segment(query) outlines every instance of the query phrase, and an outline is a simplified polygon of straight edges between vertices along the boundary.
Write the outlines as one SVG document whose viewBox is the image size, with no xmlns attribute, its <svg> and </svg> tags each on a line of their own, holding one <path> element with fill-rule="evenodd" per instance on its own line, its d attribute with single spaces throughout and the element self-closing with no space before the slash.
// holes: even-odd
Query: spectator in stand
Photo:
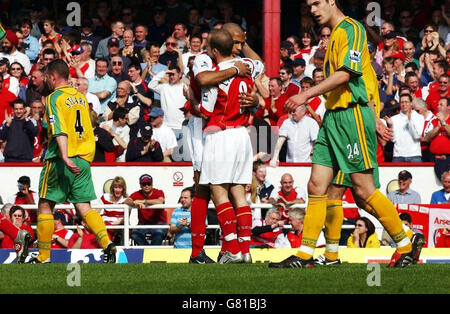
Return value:
<svg viewBox="0 0 450 314">
<path fill-rule="evenodd" d="M 33 74 L 34 70 L 37 69 L 41 69 L 41 70 L 46 66 L 52 61 L 58 58 L 58 54 L 54 48 L 52 44 L 51 47 L 45 48 L 50 45 L 45 45 L 39 54 L 39 58 L 37 62 L 35 63 L 31 69 L 29 75 Z"/>
<path fill-rule="evenodd" d="M 156 75 L 162 71 L 165 71 L 169 68 L 165 65 L 159 63 L 160 48 L 155 42 L 147 44 L 146 49 L 146 62 L 140 66 L 144 69 L 141 75 L 142 79 L 144 79 L 146 83 L 149 83 Z M 160 94 L 154 92 L 153 107 L 160 107 L 161 105 L 160 99 Z"/>
<path fill-rule="evenodd" d="M 167 37 L 169 37 L 172 33 L 171 29 L 166 22 L 167 13 L 164 8 L 158 6 L 153 8 L 153 20 L 149 28 L 149 40 L 157 43 L 159 48 L 163 44 Z"/>
<path fill-rule="evenodd" d="M 315 49 L 313 49 L 313 45 L 315 40 L 313 32 L 311 31 L 305 30 L 307 31 L 303 31 L 300 33 L 301 41 L 301 49 L 300 47 L 299 53 L 301 54 L 301 58 L 303 58 L 304 59 L 306 64 L 309 64 L 310 58 L 314 55 Z M 299 57 L 297 55 L 295 58 Z"/>
<path fill-rule="evenodd" d="M 153 97 L 153 93 L 148 87 L 144 80 L 141 77 L 142 71 L 140 65 L 136 63 L 132 63 L 128 68 L 128 75 L 130 79 L 132 92 L 138 99 L 141 105 L 144 105 L 143 108 L 151 106 Z M 141 112 L 142 117 L 143 112 Z"/>
<path fill-rule="evenodd" d="M 134 139 L 137 135 L 139 129 L 138 122 L 140 117 L 141 105 L 139 99 L 135 94 L 131 94 L 131 83 L 128 81 L 123 81 L 118 84 L 116 92 L 116 99 L 112 99 L 108 104 L 103 114 L 104 121 L 109 121 L 113 117 L 113 113 L 115 109 L 119 107 L 126 108 L 128 111 L 128 119 L 127 123 L 130 129 L 130 139 Z"/>
<path fill-rule="evenodd" d="M 29 59 L 31 63 L 35 63 L 37 60 L 40 48 L 39 46 L 39 42 L 36 37 L 30 35 L 31 31 L 33 25 L 30 19 L 26 18 L 20 22 L 19 29 L 23 36 L 23 45 L 22 45 L 25 49 L 25 53 Z"/>
<path fill-rule="evenodd" d="M 390 31 L 382 35 L 383 40 L 383 44 L 381 48 L 379 46 L 378 48 L 378 52 L 376 53 L 375 60 L 376 60 L 378 64 L 382 65 L 382 61 L 387 57 L 391 57 L 395 55 L 402 48 L 400 47 L 399 46 L 399 41 L 397 40 L 397 36 L 395 32 L 394 31 Z"/>
<path fill-rule="evenodd" d="M 0 121 L 4 121 L 6 117 L 6 116 L 10 116 L 12 113 L 12 109 L 10 104 L 15 100 L 18 98 L 11 92 L 7 89 L 3 88 L 4 79 L 2 75 L 0 75 Z"/>
<path fill-rule="evenodd" d="M 95 73 L 95 61 L 91 58 L 92 48 L 91 44 L 87 42 L 81 42 L 80 46 L 82 51 L 81 53 L 72 57 L 70 64 L 69 72 L 72 78 L 78 78 L 85 77 L 86 79 L 90 79 L 94 77 Z"/>
<path fill-rule="evenodd" d="M 286 94 L 281 94 L 282 88 L 282 83 L 280 77 L 272 77 L 269 81 L 269 92 L 270 96 L 264 99 L 264 106 L 259 106 L 258 110 L 255 115 L 255 117 L 264 119 L 272 126 L 282 125 L 281 124 L 287 116 L 284 106 L 288 98 Z"/>
<path fill-rule="evenodd" d="M 387 197 L 390 199 L 392 203 L 397 204 L 421 204 L 421 198 L 419 193 L 409 188 L 412 182 L 412 176 L 410 172 L 406 170 L 401 170 L 398 175 L 398 181 L 399 189 L 388 193 Z"/>
<path fill-rule="evenodd" d="M 189 72 L 188 61 L 190 57 L 194 56 L 194 57 L 201 53 L 202 51 L 201 47 L 202 41 L 201 35 L 197 34 L 193 34 L 189 36 L 189 42 L 188 51 L 182 54 L 182 59 L 184 70 L 184 75 L 188 75 Z"/>
<path fill-rule="evenodd" d="M 323 69 L 321 68 L 315 68 L 312 73 L 312 78 L 313 80 L 315 85 L 317 85 L 324 80 L 324 76 Z M 323 95 L 319 97 L 322 97 L 323 99 Z"/>
<path fill-rule="evenodd" d="M 416 44 L 420 41 L 419 34 L 419 30 L 415 27 L 413 23 L 413 19 L 414 17 L 412 12 L 408 9 L 404 9 L 400 11 L 400 27 L 399 29 L 402 35 L 409 40 L 415 43 Z"/>
<path fill-rule="evenodd" d="M 98 116 L 100 114 L 101 106 L 99 98 L 95 95 L 89 92 L 88 93 L 89 87 L 89 81 L 87 78 L 81 77 L 76 80 L 76 88 L 80 93 L 84 94 L 89 104 L 91 110 L 95 111 Z"/>
<path fill-rule="evenodd" d="M 172 66 L 176 65 L 180 66 L 180 70 L 182 67 L 182 57 L 181 50 L 178 49 L 178 43 L 175 37 L 171 36 L 166 39 L 165 43 L 166 47 L 166 51 L 162 52 L 159 58 L 159 63 L 160 63 L 169 67 Z"/>
<path fill-rule="evenodd" d="M 177 46 L 172 46 L 173 48 L 175 47 L 182 53 L 183 53 L 187 52 L 189 40 L 187 33 L 188 31 L 185 24 L 181 23 L 178 23 L 174 25 L 172 36 L 176 41 L 177 42 Z M 161 54 L 163 54 L 168 50 L 167 46 L 170 42 L 169 43 L 166 39 L 166 43 L 164 43 L 161 47 Z"/>
<path fill-rule="evenodd" d="M 120 13 L 120 17 L 124 24 L 124 29 L 127 30 L 134 29 L 135 27 L 134 21 L 136 17 L 136 12 L 130 7 L 126 5 L 124 6 L 122 6 Z"/>
<path fill-rule="evenodd" d="M 307 115 L 311 117 L 316 121 L 319 126 L 321 126 L 323 117 L 324 117 L 326 111 L 325 104 L 325 99 L 322 94 L 321 96 L 317 96 L 309 100 L 306 105 Z M 304 77 L 301 81 L 301 91 L 305 91 L 312 87 L 316 85 L 315 81 L 308 77 Z M 321 71 L 317 71 L 317 73 L 324 73 Z"/>
<path fill-rule="evenodd" d="M 161 108 L 165 114 L 164 118 L 165 124 L 176 132 L 180 132 L 181 130 L 184 119 L 184 115 L 179 109 L 183 108 L 187 100 L 184 95 L 183 91 L 184 85 L 181 80 L 183 74 L 180 68 L 176 65 L 171 65 L 168 70 L 157 74 L 148 85 L 151 90 L 159 94 L 161 98 Z"/>
<path fill-rule="evenodd" d="M 294 60 L 297 58 L 301 58 L 300 48 L 301 42 L 300 43 L 300 38 L 295 35 L 291 35 L 285 39 L 288 41 L 292 43 L 293 44 L 293 48 L 295 53 L 294 54 Z"/>
<path fill-rule="evenodd" d="M 10 64 L 9 59 L 0 57 L 0 74 L 3 78 L 3 82 L 2 89 L 4 90 L 8 90 L 12 93 L 17 97 L 19 95 L 20 89 L 19 83 L 18 79 L 12 76 L 8 73 Z"/>
<path fill-rule="evenodd" d="M 108 193 L 104 193 L 99 200 L 100 204 L 110 205 L 117 204 L 123 204 L 128 197 L 127 188 L 126 182 L 124 178 L 120 176 L 116 176 L 112 181 Z M 100 213 L 106 225 L 112 225 L 112 226 L 124 224 L 124 213 L 123 209 L 116 208 L 114 209 L 102 209 Z M 110 238 L 117 244 L 121 244 L 122 234 L 124 233 L 120 230 L 114 229 L 109 229 L 108 232 Z"/>
<path fill-rule="evenodd" d="M 321 50 L 325 52 L 331 35 L 331 29 L 327 26 L 323 26 L 320 30 L 319 37 L 320 35 L 320 40 L 317 46 L 316 47 L 317 50 Z"/>
<path fill-rule="evenodd" d="M 148 42 L 146 38 L 147 38 L 148 34 L 148 28 L 146 25 L 142 24 L 138 24 L 135 28 L 135 37 L 134 46 L 137 47 L 142 48 L 140 49 L 145 48 Z"/>
<path fill-rule="evenodd" d="M 295 84 L 300 87 L 301 87 L 301 80 L 305 77 L 304 73 L 306 65 L 306 63 L 304 59 L 300 58 L 296 58 L 293 62 L 293 66 L 292 71 L 293 69 L 293 74 L 291 80 L 291 82 Z"/>
<path fill-rule="evenodd" d="M 38 100 L 43 102 L 44 98 L 50 94 L 50 90 L 48 86 L 45 82 L 45 72 L 41 69 L 35 69 L 31 75 L 31 80 L 26 89 L 24 99 L 27 106 L 30 106 L 32 102 Z"/>
<path fill-rule="evenodd" d="M 296 108 L 296 110 L 292 113 L 290 118 L 284 121 L 279 131 L 279 136 L 270 165 L 273 167 L 277 166 L 279 154 L 283 145 L 287 140 L 287 151 L 286 162 L 311 162 L 313 147 L 315 141 L 319 130 L 319 126 L 315 120 L 307 115 L 306 116 L 307 110 L 305 104 Z"/>
<path fill-rule="evenodd" d="M 187 22 L 186 26 L 188 35 L 192 38 L 192 35 L 200 33 L 203 28 L 199 23 L 200 19 L 200 11 L 197 7 L 193 7 L 189 9 L 188 14 Z"/>
<path fill-rule="evenodd" d="M 280 47 L 280 65 L 281 67 L 286 66 L 292 66 L 293 59 L 295 53 L 293 44 L 289 41 L 282 41 Z"/>
<path fill-rule="evenodd" d="M 413 42 L 411 41 L 408 41 L 404 42 L 402 47 L 402 51 L 405 57 L 404 65 L 406 66 L 407 64 L 412 62 L 416 64 L 418 68 L 419 66 L 420 68 L 420 64 L 419 60 L 414 57 L 415 55 L 416 50 Z"/>
<path fill-rule="evenodd" d="M 414 98 L 412 102 L 413 110 L 420 114 L 424 117 L 424 127 L 423 127 L 420 140 L 421 144 L 422 162 L 434 162 L 434 158 L 433 154 L 429 151 L 429 143 L 425 141 L 425 136 L 429 131 L 433 129 L 432 121 L 437 119 L 433 113 L 427 109 L 427 104 L 423 99 L 419 98 Z"/>
<path fill-rule="evenodd" d="M 81 34 L 80 39 L 82 43 L 84 41 L 90 44 L 92 48 L 91 53 L 91 58 L 95 58 L 96 53 L 98 45 L 102 38 L 96 34 L 93 33 L 93 24 L 91 19 L 83 19 L 81 23 Z"/>
<path fill-rule="evenodd" d="M 118 85 L 121 81 L 129 80 L 128 74 L 125 72 L 124 67 L 124 62 L 121 56 L 114 56 L 110 58 L 110 64 L 111 70 L 107 72 L 111 77 L 115 79 Z"/>
<path fill-rule="evenodd" d="M 165 203 L 165 196 L 163 191 L 153 187 L 153 177 L 147 174 L 144 174 L 139 177 L 140 190 L 133 193 L 126 199 L 124 203 L 130 206 L 138 208 L 138 217 L 139 225 L 165 225 L 167 221 L 166 213 L 165 209 L 149 209 L 148 206 Z M 148 245 L 148 242 L 146 238 L 146 234 L 151 234 L 151 245 L 161 245 L 164 238 L 167 234 L 167 229 L 163 228 L 156 229 L 134 229 L 132 232 L 131 237 L 137 245 Z"/>
<path fill-rule="evenodd" d="M 450 76 L 447 74 L 443 74 L 439 77 L 438 81 L 438 85 L 437 89 L 430 93 L 426 100 L 429 109 L 432 113 L 437 114 L 438 110 L 438 104 L 440 99 L 450 97 Z"/>
<path fill-rule="evenodd" d="M 314 54 L 311 58 L 309 63 L 306 65 L 305 70 L 305 76 L 313 78 L 313 70 L 321 68 L 322 70 L 325 57 L 325 52 L 321 49 L 317 49 L 314 53 Z"/>
<path fill-rule="evenodd" d="M 431 197 L 430 204 L 450 203 L 450 171 L 445 171 L 442 175 L 441 177 L 441 181 L 443 188 L 440 190 L 433 192 L 432 196 Z"/>
<path fill-rule="evenodd" d="M 123 107 L 117 107 L 113 112 L 112 119 L 104 122 L 100 124 L 100 127 L 106 130 L 113 137 L 113 141 L 115 149 L 113 154 L 105 157 L 106 161 L 118 161 L 122 162 L 125 161 L 126 152 L 127 146 L 130 140 L 130 129 L 127 124 L 128 120 L 128 109 Z"/>
<path fill-rule="evenodd" d="M 53 214 L 54 220 L 54 227 L 55 225 L 54 232 L 52 238 L 51 247 L 52 249 L 56 249 L 67 248 L 70 239 L 73 235 L 75 233 L 71 230 L 66 229 L 65 226 L 68 223 L 64 214 L 58 211 L 57 211 Z"/>
<path fill-rule="evenodd" d="M 96 60 L 96 73 L 94 77 L 89 80 L 89 87 L 88 91 L 94 94 L 99 98 L 101 106 L 100 114 L 103 114 L 110 100 L 116 98 L 116 92 L 117 84 L 116 80 L 111 77 L 107 74 L 108 68 L 108 62 L 105 58 L 100 58 Z"/>
<path fill-rule="evenodd" d="M 264 219 L 253 219 L 252 226 L 252 230 L 251 247 L 266 248 L 275 248 L 275 240 L 281 232 L 281 228 L 284 226 L 284 222 L 281 218 L 281 212 L 274 208 L 270 208 L 267 212 Z"/>
<path fill-rule="evenodd" d="M 26 176 L 21 176 L 17 182 L 18 192 L 11 196 L 7 198 L 7 203 L 15 204 L 16 205 L 20 205 L 37 204 L 39 198 L 38 193 L 30 189 L 31 185 L 31 181 L 30 177 Z M 36 223 L 36 219 L 37 215 L 35 210 L 30 209 L 26 211 L 26 215 L 23 220 L 29 224 Z"/>
<path fill-rule="evenodd" d="M 266 165 L 262 160 L 258 160 L 253 162 L 253 176 L 252 185 L 256 186 L 251 188 L 256 190 L 256 198 L 254 203 L 261 203 L 265 204 L 269 202 L 270 195 L 274 187 L 267 179 L 267 172 Z M 253 219 L 259 219 L 265 216 L 266 209 L 261 212 L 261 209 L 252 208 L 252 213 Z"/>
<path fill-rule="evenodd" d="M 43 22 L 43 28 L 44 32 L 43 32 L 39 41 L 40 46 L 42 47 L 44 42 L 48 40 L 50 40 L 55 44 L 62 39 L 62 35 L 56 31 L 56 24 L 54 20 L 50 19 L 45 19 Z"/>
<path fill-rule="evenodd" d="M 108 41 L 107 45 L 108 53 L 108 59 L 110 65 L 111 63 L 111 59 L 116 56 L 118 56 L 122 59 L 123 65 L 123 70 L 124 70 L 126 74 L 128 71 L 128 67 L 131 63 L 131 59 L 119 53 L 120 51 L 120 43 L 118 39 L 116 38 L 112 38 Z M 108 68 L 108 72 L 109 72 L 113 71 L 112 70 L 109 65 Z"/>
<path fill-rule="evenodd" d="M 160 143 L 152 138 L 153 133 L 151 124 L 146 123 L 141 125 L 140 132 L 140 136 L 130 141 L 127 147 L 126 158 L 126 162 L 161 162 L 164 158 Z"/>
<path fill-rule="evenodd" d="M 15 33 L 10 30 L 6 30 L 6 36 L 1 43 L 2 51 L 0 54 L 0 58 L 7 58 L 10 64 L 15 61 L 19 62 L 24 68 L 27 75 L 30 73 L 31 65 L 30 59 L 27 56 L 27 55 L 21 52 L 17 49 L 18 45 L 18 39 Z"/>
<path fill-rule="evenodd" d="M 381 245 L 377 235 L 375 231 L 375 227 L 373 223 L 366 217 L 361 217 L 356 220 L 356 222 L 354 231 L 348 239 L 347 244 L 347 248 L 379 248 Z"/>
<path fill-rule="evenodd" d="M 29 225 L 25 223 L 25 210 L 20 206 L 12 206 L 9 211 L 11 223 L 16 227 L 21 230 L 26 230 L 32 236 L 29 242 L 31 248 L 35 238 L 33 229 Z M 15 248 L 15 241 L 9 236 L 5 234 L 1 233 L 4 236 L 1 242 L 1 249 L 10 249 Z"/>
<path fill-rule="evenodd" d="M 173 130 L 164 123 L 165 115 L 164 111 L 158 107 L 154 107 L 150 113 L 150 121 L 153 128 L 153 132 L 152 139 L 156 141 L 160 144 L 163 154 L 164 162 L 170 162 L 172 154 L 174 150 L 178 145 L 177 141 L 176 136 Z"/>
<path fill-rule="evenodd" d="M 301 246 L 303 227 L 304 218 L 305 214 L 305 209 L 301 208 L 291 208 L 288 214 L 289 218 L 289 224 L 291 225 L 291 229 L 283 228 L 282 232 L 278 235 L 275 241 L 275 248 L 298 248 Z"/>
<path fill-rule="evenodd" d="M 96 51 L 95 58 L 96 60 L 100 58 L 107 58 L 109 55 L 108 48 L 107 48 L 109 40 L 112 38 L 115 38 L 119 40 L 119 46 L 122 47 L 124 46 L 122 39 L 121 39 L 125 30 L 123 22 L 119 21 L 118 21 L 111 23 L 111 28 L 112 34 L 109 36 L 101 40 L 98 44 L 97 50 Z"/>
<path fill-rule="evenodd" d="M 45 109 L 43 104 L 41 100 L 36 100 L 31 103 L 31 108 L 29 118 L 33 118 L 37 123 L 39 131 L 38 135 L 34 138 L 33 151 L 33 157 L 32 162 L 42 162 L 44 158 L 45 153 L 47 146 L 47 127 L 44 123 L 44 119 Z"/>
<path fill-rule="evenodd" d="M 103 128 L 99 127 L 99 122 L 97 113 L 93 110 L 90 110 L 90 116 L 91 122 L 94 134 L 96 147 L 93 162 L 106 162 L 105 153 L 106 152 L 110 153 L 114 152 L 115 147 L 114 146 L 113 139 L 116 135 L 112 128 L 110 129 L 110 133 Z"/>
<path fill-rule="evenodd" d="M 181 207 L 176 208 L 172 213 L 170 221 L 169 231 L 174 237 L 174 248 L 192 248 L 191 229 L 190 230 L 191 216 L 191 209 L 192 201 L 194 194 L 194 189 L 189 187 L 182 190 L 179 201 Z"/>
<path fill-rule="evenodd" d="M 134 45 L 135 37 L 132 29 L 126 29 L 123 33 L 123 39 L 124 47 L 120 48 L 119 53 L 121 56 L 130 58 L 133 60 L 137 60 L 142 63 L 141 53 L 140 52 L 142 48 Z"/>
<path fill-rule="evenodd" d="M 438 105 L 438 111 L 436 115 L 436 119 L 432 122 L 434 128 L 425 135 L 425 141 L 430 142 L 430 152 L 434 155 L 435 161 L 435 173 L 438 179 L 442 174 L 450 169 L 450 110 L 449 97 L 440 98 Z"/>
<path fill-rule="evenodd" d="M 25 88 L 28 84 L 30 80 L 26 74 L 25 73 L 23 66 L 18 62 L 14 62 L 9 66 L 9 70 L 8 73 L 12 76 L 16 78 L 18 80 L 20 89 Z"/>
<path fill-rule="evenodd" d="M 294 180 L 291 174 L 286 173 L 282 175 L 280 182 L 281 186 L 277 188 L 272 191 L 269 199 L 269 203 L 279 207 L 278 210 L 282 213 L 282 217 L 283 221 L 287 222 L 288 218 L 289 206 L 296 204 L 302 204 L 306 203 L 307 199 L 307 195 L 305 190 L 300 187 L 294 187 Z"/>
<path fill-rule="evenodd" d="M 412 109 L 412 96 L 407 94 L 400 95 L 400 113 L 391 118 L 385 117 L 386 121 L 388 122 L 388 126 L 392 127 L 394 131 L 394 137 L 393 141 L 394 143 L 393 162 L 422 162 L 421 155 L 420 139 L 424 124 L 424 117 Z"/>
<path fill-rule="evenodd" d="M 98 243 L 95 235 L 83 219 L 81 221 L 82 228 L 77 225 L 76 231 L 71 237 L 68 242 L 67 248 L 74 249 L 97 249 L 101 248 Z"/>
<path fill-rule="evenodd" d="M 39 129 L 37 123 L 34 118 L 28 119 L 26 112 L 25 104 L 21 98 L 13 101 L 12 105 L 13 107 L 13 117 L 6 115 L 5 120 L 0 128 L 0 139 L 7 142 L 4 153 L 5 158 L 5 162 L 31 162 L 33 158 L 33 147 L 34 139 L 39 132 Z"/>
</svg>

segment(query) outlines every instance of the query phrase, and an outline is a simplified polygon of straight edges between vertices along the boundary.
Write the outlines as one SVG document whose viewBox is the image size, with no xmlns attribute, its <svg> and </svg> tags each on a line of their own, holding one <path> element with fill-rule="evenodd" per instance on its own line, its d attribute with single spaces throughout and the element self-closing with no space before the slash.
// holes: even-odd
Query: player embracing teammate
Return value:
<svg viewBox="0 0 450 314">
<path fill-rule="evenodd" d="M 206 227 L 205 223 L 207 207 L 210 195 L 216 207 L 219 223 L 222 229 L 223 241 L 219 263 L 240 262 L 252 262 L 249 250 L 252 218 L 250 208 L 245 198 L 244 186 L 251 183 L 253 155 L 249 136 L 246 128 L 249 122 L 250 112 L 248 108 L 257 104 L 257 97 L 251 93 L 254 85 L 253 81 L 263 70 L 262 62 L 249 59 L 235 58 L 241 51 L 245 43 L 245 35 L 237 25 L 227 23 L 222 30 L 215 30 L 210 33 L 207 40 L 208 52 L 197 57 L 194 61 L 190 98 L 194 114 L 189 123 L 189 145 L 192 157 L 196 182 L 196 196 L 193 203 L 191 217 L 192 242 L 193 246 L 190 263 L 213 263 L 203 250 Z M 201 100 L 197 81 L 203 86 Z M 247 47 L 250 54 L 256 55 Z M 197 107 L 198 100 L 202 103 Z M 198 126 L 203 126 L 202 131 Z M 232 197 L 230 202 L 229 192 Z M 199 121 L 200 116 L 203 120 Z"/>
</svg>

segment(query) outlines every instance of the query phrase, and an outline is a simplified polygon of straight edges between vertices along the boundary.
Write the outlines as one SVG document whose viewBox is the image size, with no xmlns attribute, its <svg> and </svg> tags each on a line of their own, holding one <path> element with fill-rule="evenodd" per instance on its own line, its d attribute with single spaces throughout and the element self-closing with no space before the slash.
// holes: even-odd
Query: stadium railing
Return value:
<svg viewBox="0 0 450 314">
<path fill-rule="evenodd" d="M 174 247 L 170 245 L 152 246 L 143 246 L 131 245 L 130 238 L 130 230 L 137 229 L 169 229 L 169 224 L 163 225 L 146 225 L 130 224 L 130 213 L 131 207 L 124 204 L 115 204 L 111 205 L 97 204 L 92 204 L 92 209 L 120 209 L 124 211 L 124 225 L 106 225 L 107 229 L 115 229 L 124 230 L 123 242 L 124 242 L 123 248 L 170 248 Z M 163 210 L 169 208 L 177 208 L 182 206 L 179 204 L 158 204 L 156 205 L 149 206 L 145 209 L 159 209 Z M 252 208 L 268 209 L 275 208 L 279 207 L 271 204 L 256 203 L 249 206 Z M 56 205 L 54 210 L 65 210 L 67 209 L 74 210 L 74 205 Z M 33 205 L 19 205 L 25 209 L 37 210 L 37 204 Z M 287 207 L 294 208 L 306 208 L 306 204 L 296 204 Z M 343 204 L 343 208 L 358 208 L 357 204 Z M 220 225 L 208 225 L 206 229 L 219 229 Z M 355 225 L 343 225 L 342 229 L 354 229 Z M 65 225 L 65 229 L 76 229 L 77 225 Z M 209 204 L 209 208 L 214 209 L 214 205 Z M 36 229 L 35 224 L 31 228 Z M 289 229 L 290 225 L 284 225 Z"/>
</svg>

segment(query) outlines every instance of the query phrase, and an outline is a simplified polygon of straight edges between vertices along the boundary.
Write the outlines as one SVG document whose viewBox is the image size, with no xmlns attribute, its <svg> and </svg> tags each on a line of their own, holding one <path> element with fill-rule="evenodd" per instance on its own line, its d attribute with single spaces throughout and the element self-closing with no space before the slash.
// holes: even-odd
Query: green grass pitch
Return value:
<svg viewBox="0 0 450 314">
<path fill-rule="evenodd" d="M 45 294 L 96 294 L 100 293 L 117 294 L 287 294 L 320 294 L 324 293 L 341 294 L 355 293 L 360 294 L 372 293 L 395 294 L 432 294 L 439 293 L 448 294 L 450 290 L 450 264 L 424 264 L 412 265 L 403 269 L 388 269 L 385 264 L 379 264 L 379 272 L 372 268 L 368 269 L 367 264 L 345 264 L 329 267 L 318 267 L 311 269 L 270 269 L 267 264 L 218 265 L 214 264 L 203 265 L 181 264 L 151 263 L 149 264 L 80 264 L 79 273 L 65 264 L 20 265 L 12 264 L 0 266 L 0 294 L 32 294 L 36 293 Z M 75 285 L 77 278 L 80 285 Z"/>
</svg>

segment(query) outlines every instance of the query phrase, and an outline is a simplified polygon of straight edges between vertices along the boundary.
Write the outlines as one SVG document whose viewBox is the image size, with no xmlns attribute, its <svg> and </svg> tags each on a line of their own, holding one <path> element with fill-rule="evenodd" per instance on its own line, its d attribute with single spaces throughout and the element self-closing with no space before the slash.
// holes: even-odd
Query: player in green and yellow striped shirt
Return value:
<svg viewBox="0 0 450 314">
<path fill-rule="evenodd" d="M 67 201 L 73 203 L 77 211 L 96 236 L 97 240 L 104 251 L 104 262 L 115 262 L 116 247 L 109 239 L 105 225 L 99 213 L 91 208 L 90 201 L 96 199 L 91 175 L 90 162 L 94 159 L 95 149 L 95 140 L 89 114 L 89 106 L 85 96 L 72 87 L 68 85 L 69 69 L 65 62 L 58 59 L 48 64 L 46 72 L 46 78 L 48 85 L 55 91 L 47 97 L 45 104 L 49 141 L 44 164 L 40 177 L 37 228 L 39 255 L 31 260 L 30 263 L 50 263 L 50 251 L 52 236 L 54 231 L 53 212 L 56 203 L 63 203 Z"/>
<path fill-rule="evenodd" d="M 376 76 L 371 64 L 364 27 L 357 21 L 344 15 L 340 9 L 337 0 L 306 0 L 312 14 L 319 24 L 329 26 L 332 30 L 324 62 L 324 70 L 325 80 L 304 92 L 291 97 L 285 105 L 287 111 L 291 112 L 311 98 L 327 93 L 326 113 L 314 147 L 311 175 L 308 185 L 308 203 L 304 223 L 302 243 L 298 253 L 278 263 L 270 263 L 269 267 L 283 268 L 288 267 L 314 267 L 313 255 L 319 235 L 326 221 L 327 211 L 327 190 L 339 170 L 350 175 L 355 195 L 367 204 L 367 209 L 372 211 L 397 244 L 397 248 L 390 266 L 405 266 L 413 262 L 414 253 L 411 242 L 404 231 L 395 207 L 374 185 L 373 169 L 377 167 L 376 154 L 377 143 L 376 132 L 376 124 L 374 112 L 369 105 L 379 98 Z"/>
</svg>

